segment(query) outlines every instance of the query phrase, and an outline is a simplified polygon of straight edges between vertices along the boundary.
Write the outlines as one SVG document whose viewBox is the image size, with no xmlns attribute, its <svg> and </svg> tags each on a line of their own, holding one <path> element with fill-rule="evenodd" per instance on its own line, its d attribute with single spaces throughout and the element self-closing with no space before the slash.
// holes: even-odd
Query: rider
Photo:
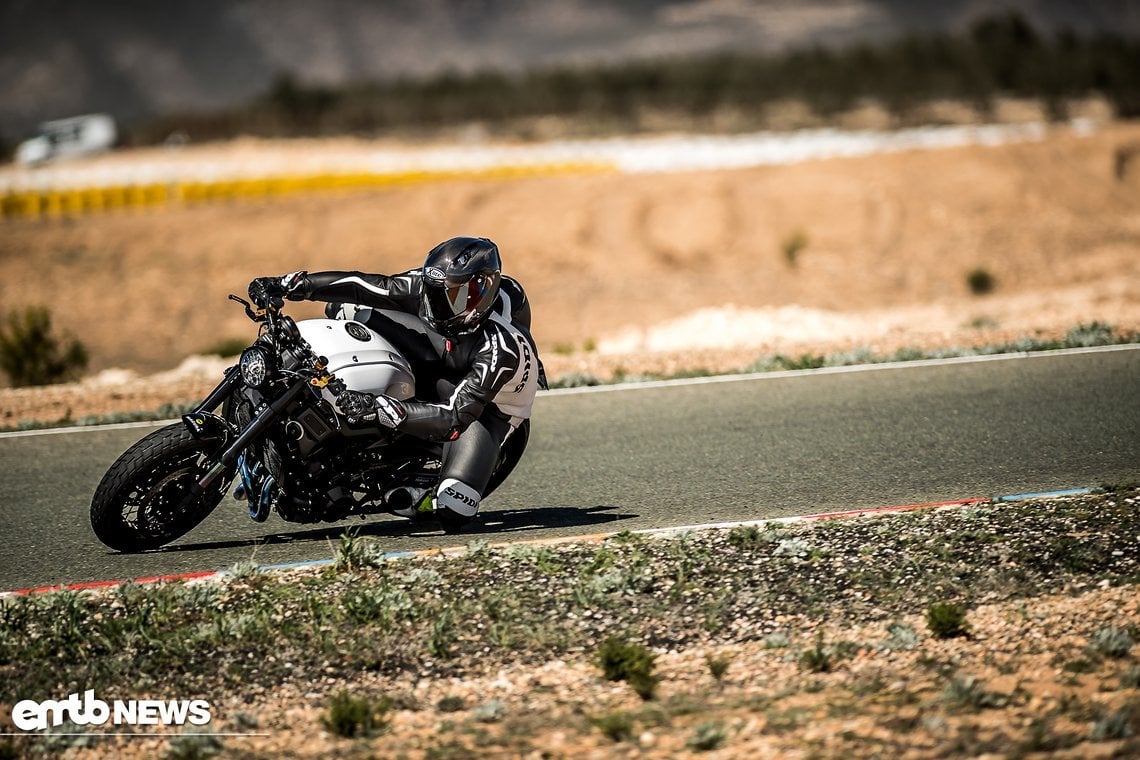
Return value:
<svg viewBox="0 0 1140 760">
<path fill-rule="evenodd" d="M 337 405 L 350 421 L 367 420 L 417 437 L 445 442 L 439 481 L 434 494 L 434 508 L 445 529 L 456 530 L 475 516 L 505 440 L 530 416 L 536 389 L 546 382 L 530 330 L 530 307 L 520 283 L 502 275 L 498 247 L 486 238 L 456 237 L 439 244 L 429 252 L 422 267 L 391 276 L 350 271 L 297 272 L 280 277 L 257 278 L 250 285 L 250 297 L 260 305 L 274 298 L 326 301 L 327 316 L 364 322 L 390 340 L 411 361 L 416 378 L 417 400 L 402 400 L 348 389 L 337 396 Z M 406 517 L 431 509 L 431 493 L 416 494 L 408 508 L 393 510 Z"/>
</svg>

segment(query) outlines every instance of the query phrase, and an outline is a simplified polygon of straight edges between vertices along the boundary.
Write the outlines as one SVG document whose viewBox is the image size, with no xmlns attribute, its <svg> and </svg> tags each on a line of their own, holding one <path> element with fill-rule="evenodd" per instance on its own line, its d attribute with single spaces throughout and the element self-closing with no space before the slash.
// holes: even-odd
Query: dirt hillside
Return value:
<svg viewBox="0 0 1140 760">
<path fill-rule="evenodd" d="M 303 269 L 337 268 L 396 271 L 416 265 L 431 245 L 455 234 L 480 234 L 496 239 L 504 253 L 507 271 L 525 283 L 535 305 L 535 333 L 546 356 L 594 345 L 605 354 L 646 347 L 686 349 L 684 335 L 655 340 L 646 330 L 706 308 L 721 309 L 691 323 L 689 331 L 721 333 L 743 326 L 720 345 L 780 349 L 787 342 L 839 340 L 861 346 L 914 333 L 948 341 L 979 326 L 1018 333 L 1069 328 L 1079 321 L 1106 320 L 1122 328 L 1140 327 L 1140 167 L 1117 171 L 1116 157 L 1123 148 L 1140 143 L 1140 124 L 1122 124 L 1083 134 L 1057 126 L 1040 142 L 921 151 L 740 170 L 644 175 L 600 175 L 437 182 L 383 190 L 93 214 L 75 218 L 0 220 L 0 305 L 4 311 L 31 304 L 50 304 L 57 325 L 79 337 L 92 351 L 92 372 L 114 367 L 160 372 L 226 338 L 250 336 L 249 324 L 225 294 L 242 291 L 251 277 Z M 991 295 L 971 295 L 966 275 L 979 267 L 996 278 Z M 320 150 L 313 144 L 245 144 L 248 150 Z"/>
</svg>

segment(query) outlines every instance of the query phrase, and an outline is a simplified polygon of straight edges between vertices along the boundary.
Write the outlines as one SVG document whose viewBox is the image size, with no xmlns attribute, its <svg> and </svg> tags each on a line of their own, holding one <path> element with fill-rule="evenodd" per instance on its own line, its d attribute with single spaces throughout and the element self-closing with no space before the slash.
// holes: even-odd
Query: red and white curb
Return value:
<svg viewBox="0 0 1140 760">
<path fill-rule="evenodd" d="M 1034 493 L 1024 493 L 994 498 L 971 498 L 948 501 L 880 507 L 814 514 L 750 520 L 634 530 L 630 534 L 649 537 L 669 537 L 702 530 L 720 530 L 741 527 L 799 523 L 824 520 L 882 516 L 902 512 L 965 507 L 974 505 L 1004 503 L 1039 498 L 1080 495 L 1092 492 L 1090 488 L 1073 489 Z M 229 569 L 214 570 L 142 577 L 133 579 L 108 580 L 43 586 L 0 592 L 0 598 L 61 591 L 78 591 L 111 588 L 127 583 L 144 584 L 217 578 L 229 574 Z M 595 543 L 617 536 L 619 532 L 602 533 L 487 544 L 489 548 L 500 549 L 521 546 L 547 546 L 575 543 Z M 383 559 L 396 559 L 410 557 L 440 557 L 461 555 L 469 551 L 467 546 L 385 553 Z M 333 558 L 291 563 L 259 566 L 258 571 L 286 570 L 326 566 L 334 563 Z"/>
</svg>

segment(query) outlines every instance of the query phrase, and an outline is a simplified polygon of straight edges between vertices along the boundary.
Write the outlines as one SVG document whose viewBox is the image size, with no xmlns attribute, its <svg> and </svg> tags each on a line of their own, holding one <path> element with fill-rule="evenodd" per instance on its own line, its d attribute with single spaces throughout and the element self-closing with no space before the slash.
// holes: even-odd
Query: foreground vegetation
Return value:
<svg viewBox="0 0 1140 760">
<path fill-rule="evenodd" d="M 353 737 L 355 752 L 368 753 L 405 724 L 426 721 L 437 726 L 415 756 L 466 756 L 479 747 L 521 753 L 554 728 L 587 742 L 643 743 L 642 734 L 680 732 L 685 751 L 698 752 L 745 741 L 748 716 L 764 718 L 758 737 L 809 746 L 811 724 L 837 716 L 874 727 L 832 737 L 844 756 L 899 754 L 923 733 L 934 735 L 930 756 L 1020 752 L 1113 740 L 1123 753 L 1140 751 L 1140 679 L 1134 643 L 1140 636 L 1135 588 L 1140 579 L 1140 489 L 1120 486 L 1081 496 L 789 525 L 766 523 L 659 538 L 620 533 L 599 543 L 493 547 L 473 542 L 461 555 L 385 559 L 380 544 L 345 533 L 330 566 L 267 574 L 245 563 L 219 581 L 120 587 L 101 593 L 59 592 L 0 600 L 0 703 L 52 698 L 91 688 L 102 694 L 211 699 L 219 725 Z M 487 694 L 455 693 L 463 683 L 512 670 L 541 671 L 552 663 L 568 671 L 550 685 L 519 695 L 520 705 L 558 695 L 558 722 Z M 312 707 L 310 726 L 295 726 L 280 704 L 288 696 Z M 1078 601 L 1118 589 L 1126 601 L 1106 610 Z M 1083 611 L 1058 623 L 1048 610 L 1068 597 Z M 676 674 L 685 652 L 704 653 L 687 677 Z M 994 607 L 1016 634 L 1004 638 L 992 632 Z M 1042 699 L 1028 684 L 1045 679 L 1057 698 Z M 44 739 L 22 739 L 8 749 L 42 750 Z M 582 681 L 569 696 L 558 689 L 571 676 Z M 796 700 L 822 699 L 821 715 Z M 749 669 L 769 672 L 776 680 L 756 679 Z"/>
<path fill-rule="evenodd" d="M 0 322 L 0 370 L 6 374 L 13 388 L 49 384 L 75 379 L 86 367 L 89 359 L 87 350 L 83 344 L 72 336 L 57 336 L 52 329 L 52 318 L 50 308 L 42 306 L 30 306 L 21 311 L 10 311 Z"/>
</svg>

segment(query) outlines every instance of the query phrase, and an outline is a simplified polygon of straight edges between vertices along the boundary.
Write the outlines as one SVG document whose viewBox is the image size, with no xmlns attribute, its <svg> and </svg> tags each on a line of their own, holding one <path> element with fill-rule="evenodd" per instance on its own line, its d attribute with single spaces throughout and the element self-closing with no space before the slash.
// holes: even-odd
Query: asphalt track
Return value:
<svg viewBox="0 0 1140 760">
<path fill-rule="evenodd" d="M 480 524 L 469 536 L 456 538 L 391 517 L 309 527 L 281 522 L 251 523 L 241 504 L 227 499 L 204 524 L 165 550 L 135 555 L 116 554 L 96 542 L 88 523 L 88 501 L 104 471 L 121 451 L 153 428 L 102 429 L 0 437 L 0 591 L 44 585 L 216 570 L 242 560 L 273 564 L 330 558 L 343 528 L 354 523 L 393 552 L 451 546 L 475 539 L 504 541 L 763 518 L 1075 488 L 1140 480 L 1140 346 L 959 361 L 916 363 L 549 393 L 536 400 L 531 446 L 515 475 L 486 503 Z"/>
</svg>

